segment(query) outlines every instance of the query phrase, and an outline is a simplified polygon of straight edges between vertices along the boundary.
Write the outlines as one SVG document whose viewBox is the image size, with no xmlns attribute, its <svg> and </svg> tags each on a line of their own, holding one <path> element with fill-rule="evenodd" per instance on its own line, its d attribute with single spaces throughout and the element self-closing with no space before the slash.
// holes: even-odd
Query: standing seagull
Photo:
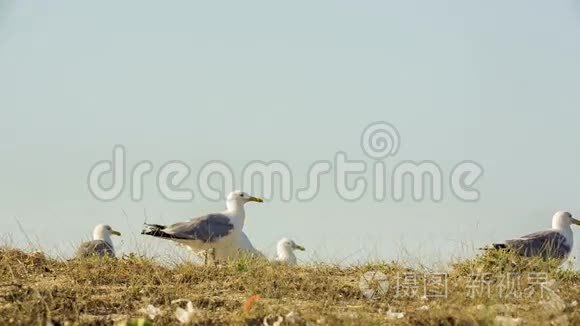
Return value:
<svg viewBox="0 0 580 326">
<path fill-rule="evenodd" d="M 244 204 L 248 202 L 263 202 L 263 200 L 240 191 L 234 191 L 229 194 L 226 201 L 226 210 L 220 213 L 214 213 L 192 219 L 185 222 L 181 222 L 168 226 L 152 224 L 147 224 L 142 234 L 149 235 L 160 238 L 164 238 L 172 240 L 187 247 L 195 252 L 204 251 L 208 251 L 212 253 L 214 258 L 219 257 L 221 250 L 228 250 L 233 246 L 238 245 L 245 219 Z"/>
<path fill-rule="evenodd" d="M 568 257 L 572 250 L 573 244 L 573 233 L 571 227 L 572 224 L 580 225 L 580 221 L 573 218 L 571 213 L 562 211 L 555 213 L 552 219 L 552 229 L 528 234 L 516 239 L 508 240 L 503 243 L 493 244 L 492 247 L 496 249 L 506 249 L 515 251 L 517 254 L 528 257 L 537 256 L 541 257 L 545 259 L 552 258 L 564 260 Z"/>
<path fill-rule="evenodd" d="M 93 235 L 93 241 L 83 242 L 77 251 L 76 256 L 80 258 L 82 257 L 95 256 L 109 256 L 114 257 L 115 253 L 111 236 L 114 235 L 120 236 L 121 233 L 112 229 L 109 225 L 99 224 L 94 228 Z"/>
<path fill-rule="evenodd" d="M 276 261 L 290 265 L 296 265 L 297 261 L 296 257 L 294 253 L 295 250 L 300 250 L 304 252 L 305 248 L 301 246 L 296 244 L 295 242 L 291 240 L 286 238 L 282 238 L 277 245 L 277 254 Z"/>
</svg>

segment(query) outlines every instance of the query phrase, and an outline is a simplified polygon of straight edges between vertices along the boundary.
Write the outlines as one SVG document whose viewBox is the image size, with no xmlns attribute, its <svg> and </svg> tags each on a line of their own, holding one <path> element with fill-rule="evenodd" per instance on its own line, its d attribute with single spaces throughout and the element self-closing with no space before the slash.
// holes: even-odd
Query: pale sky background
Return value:
<svg viewBox="0 0 580 326">
<path fill-rule="evenodd" d="M 310 249 L 300 257 L 305 261 L 358 262 L 370 259 L 414 259 L 425 262 L 446 262 L 450 257 L 471 256 L 480 245 L 548 227 L 554 211 L 565 208 L 580 216 L 580 159 L 578 122 L 580 118 L 580 5 L 579 1 L 295 1 L 283 3 L 268 1 L 92 1 L 0 1 L 0 228 L 5 241 L 28 248 L 27 240 L 53 254 L 67 257 L 81 240 L 89 238 L 95 223 L 107 222 L 125 234 L 115 240 L 120 254 L 137 250 L 155 256 L 179 248 L 138 234 L 147 212 L 149 222 L 169 223 L 222 209 L 224 203 L 210 202 L 198 196 L 192 203 L 171 203 L 158 195 L 151 175 L 142 202 L 132 202 L 127 191 L 117 200 L 106 204 L 93 198 L 85 185 L 89 168 L 99 160 L 109 159 L 115 143 L 127 147 L 129 164 L 151 159 L 157 172 L 162 164 L 173 159 L 187 162 L 194 171 L 187 184 L 196 191 L 194 177 L 205 161 L 226 160 L 238 174 L 250 160 L 282 160 L 293 168 L 296 184 L 303 185 L 309 164 L 317 160 L 331 160 L 339 149 L 353 159 L 372 161 L 359 149 L 360 133 L 372 121 L 390 121 L 402 135 L 400 152 L 386 163 L 391 166 L 402 160 L 430 160 L 440 163 L 447 175 L 454 163 L 471 159 L 482 165 L 486 173 L 477 184 L 482 200 L 466 204 L 453 197 L 446 186 L 442 203 L 386 200 L 377 204 L 370 195 L 357 202 L 345 202 L 334 193 L 332 177 L 322 177 L 322 193 L 310 203 L 273 201 L 248 207 L 246 230 L 258 248 L 271 253 L 278 238 L 288 236 Z M 575 255 L 579 255 L 580 232 L 577 228 Z"/>
</svg>

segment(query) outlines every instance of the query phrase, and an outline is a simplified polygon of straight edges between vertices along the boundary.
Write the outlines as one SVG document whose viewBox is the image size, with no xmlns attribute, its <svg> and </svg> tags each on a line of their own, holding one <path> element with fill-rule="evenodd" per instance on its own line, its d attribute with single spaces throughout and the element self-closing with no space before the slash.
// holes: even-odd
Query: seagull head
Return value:
<svg viewBox="0 0 580 326">
<path fill-rule="evenodd" d="M 552 227 L 556 229 L 560 229 L 569 227 L 573 224 L 580 225 L 580 220 L 573 218 L 572 214 L 568 212 L 564 211 L 559 211 L 554 214 L 552 221 Z"/>
<path fill-rule="evenodd" d="M 103 224 L 98 224 L 100 225 L 95 226 L 93 233 L 93 239 L 96 240 L 101 240 L 110 242 L 110 239 L 112 235 L 116 235 L 120 237 L 121 233 L 112 229 L 111 226 Z"/>
<path fill-rule="evenodd" d="M 250 202 L 257 202 L 262 203 L 263 199 L 249 195 L 250 194 L 237 190 L 230 193 L 227 198 L 227 202 L 236 204 L 236 206 L 243 206 L 245 203 Z"/>
<path fill-rule="evenodd" d="M 282 238 L 278 243 L 277 247 L 279 252 L 283 252 L 288 253 L 293 251 L 296 250 L 304 251 L 305 249 L 304 247 L 295 243 L 294 241 L 287 238 Z"/>
</svg>

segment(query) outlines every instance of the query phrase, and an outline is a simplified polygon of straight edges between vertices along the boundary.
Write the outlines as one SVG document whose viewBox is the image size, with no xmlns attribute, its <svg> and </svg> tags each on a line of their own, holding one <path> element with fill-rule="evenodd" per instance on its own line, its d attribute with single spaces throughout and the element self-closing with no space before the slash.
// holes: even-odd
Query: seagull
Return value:
<svg viewBox="0 0 580 326">
<path fill-rule="evenodd" d="M 295 242 L 291 240 L 286 238 L 282 238 L 277 244 L 277 256 L 275 260 L 278 262 L 290 265 L 296 265 L 297 261 L 296 257 L 294 253 L 295 250 L 300 250 L 304 252 L 305 248 L 301 246 L 296 244 Z"/>
<path fill-rule="evenodd" d="M 522 236 L 520 238 L 508 240 L 503 243 L 492 244 L 492 248 L 499 249 L 506 249 L 515 251 L 518 255 L 529 257 L 538 256 L 544 259 L 553 258 L 564 261 L 572 251 L 573 243 L 573 233 L 571 227 L 572 224 L 580 225 L 580 221 L 572 217 L 570 212 L 560 211 L 555 213 L 552 219 L 552 228 L 548 230 L 536 232 Z"/>
<path fill-rule="evenodd" d="M 226 210 L 220 213 L 213 213 L 198 217 L 185 222 L 181 222 L 168 226 L 153 224 L 145 224 L 145 227 L 141 233 L 147 235 L 171 240 L 189 248 L 194 252 L 205 251 L 213 256 L 214 260 L 223 256 L 222 251 L 231 250 L 232 246 L 236 246 L 240 238 L 245 219 L 244 203 L 253 202 L 264 202 L 261 198 L 255 197 L 241 191 L 233 191 L 228 196 L 226 200 Z"/>
<path fill-rule="evenodd" d="M 93 256 L 108 256 L 115 257 L 115 253 L 112 240 L 111 239 L 111 235 L 121 236 L 121 233 L 112 229 L 110 225 L 100 224 L 95 227 L 93 233 L 93 239 L 94 240 L 82 243 L 77 251 L 76 256 L 80 258 L 84 257 Z"/>
</svg>

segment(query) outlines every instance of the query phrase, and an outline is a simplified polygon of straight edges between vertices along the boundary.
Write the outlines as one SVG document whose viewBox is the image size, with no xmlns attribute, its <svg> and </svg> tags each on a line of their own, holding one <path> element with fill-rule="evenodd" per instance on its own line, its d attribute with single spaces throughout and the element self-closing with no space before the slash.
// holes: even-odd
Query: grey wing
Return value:
<svg viewBox="0 0 580 326">
<path fill-rule="evenodd" d="M 514 239 L 506 241 L 506 245 L 510 248 L 515 250 L 520 254 L 526 256 L 540 256 L 546 258 L 559 258 L 557 259 L 565 258 L 569 253 L 571 249 L 566 243 L 566 239 L 563 235 L 556 231 L 549 230 L 547 231 L 542 231 L 529 234 L 518 239 Z"/>
<path fill-rule="evenodd" d="M 77 257 L 86 257 L 95 255 L 96 256 L 106 256 L 106 255 L 114 257 L 114 251 L 112 247 L 104 241 L 100 240 L 95 240 L 91 241 L 82 243 L 77 252 Z"/>
<path fill-rule="evenodd" d="M 199 240 L 205 242 L 213 242 L 220 238 L 226 236 L 232 232 L 234 228 L 234 226 L 231 222 L 230 218 L 222 214 L 210 214 L 185 222 L 177 223 L 170 226 L 163 230 L 163 232 L 169 235 L 174 239 L 193 240 Z"/>
</svg>

